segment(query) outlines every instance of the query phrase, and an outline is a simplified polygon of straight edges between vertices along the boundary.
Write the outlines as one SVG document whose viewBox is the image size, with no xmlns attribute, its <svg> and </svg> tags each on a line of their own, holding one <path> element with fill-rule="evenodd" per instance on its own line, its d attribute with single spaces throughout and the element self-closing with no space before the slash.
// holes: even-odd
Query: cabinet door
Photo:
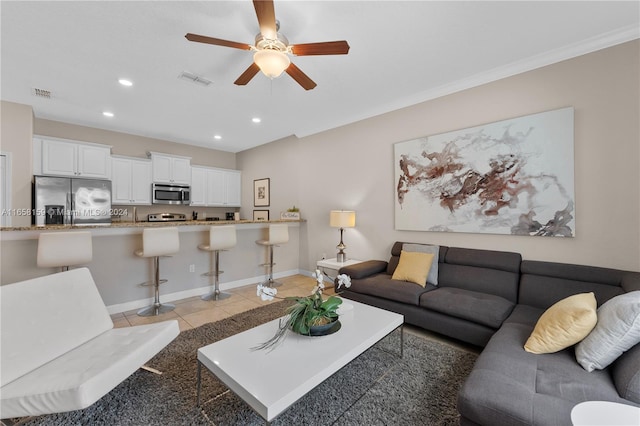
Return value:
<svg viewBox="0 0 640 426">
<path fill-rule="evenodd" d="M 131 177 L 131 190 L 132 202 L 139 205 L 151 205 L 152 195 L 152 165 L 150 161 L 136 160 L 132 160 Z"/>
<path fill-rule="evenodd" d="M 241 207 L 241 171 L 226 171 L 226 205 L 231 207 Z"/>
<path fill-rule="evenodd" d="M 192 179 L 191 180 L 191 206 L 205 206 L 206 204 L 207 173 L 207 169 L 202 168 L 198 167 L 192 167 L 191 172 Z"/>
<path fill-rule="evenodd" d="M 132 195 L 132 161 L 127 159 L 117 158 L 112 158 L 112 204 L 131 204 L 133 198 Z"/>
<path fill-rule="evenodd" d="M 168 156 L 160 155 L 152 155 L 153 178 L 153 182 L 158 183 L 172 183 L 171 169 L 172 163 L 172 158 Z"/>
<path fill-rule="evenodd" d="M 70 176 L 76 176 L 77 150 L 77 145 L 72 143 L 50 140 L 42 140 L 42 174 L 47 175 Z"/>
<path fill-rule="evenodd" d="M 187 185 L 191 183 L 191 169 L 190 160 L 185 158 L 172 158 L 172 183 L 181 184 L 187 184 Z"/>
<path fill-rule="evenodd" d="M 110 148 L 98 147 L 96 146 L 77 144 L 77 176 L 89 178 L 101 178 L 106 179 L 110 178 Z"/>
<path fill-rule="evenodd" d="M 225 172 L 221 170 L 211 169 L 207 171 L 207 205 L 212 206 L 225 206 L 226 196 L 225 192 L 226 187 L 225 178 L 226 180 Z"/>
</svg>

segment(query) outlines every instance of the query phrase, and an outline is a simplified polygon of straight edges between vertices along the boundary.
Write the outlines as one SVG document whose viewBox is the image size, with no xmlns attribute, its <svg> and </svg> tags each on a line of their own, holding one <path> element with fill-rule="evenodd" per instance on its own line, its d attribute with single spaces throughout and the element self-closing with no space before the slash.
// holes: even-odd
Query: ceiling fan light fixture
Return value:
<svg viewBox="0 0 640 426">
<path fill-rule="evenodd" d="M 288 68 L 291 63 L 290 58 L 284 53 L 280 51 L 272 49 L 257 50 L 254 55 L 254 62 L 266 76 L 273 79 L 278 77 Z"/>
</svg>

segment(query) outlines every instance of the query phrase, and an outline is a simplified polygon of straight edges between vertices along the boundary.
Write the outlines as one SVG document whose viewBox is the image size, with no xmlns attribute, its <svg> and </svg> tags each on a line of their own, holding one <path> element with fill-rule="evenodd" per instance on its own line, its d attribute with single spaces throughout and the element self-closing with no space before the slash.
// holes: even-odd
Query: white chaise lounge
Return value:
<svg viewBox="0 0 640 426">
<path fill-rule="evenodd" d="M 172 341 L 180 333 L 176 320 L 140 326 L 114 329 L 112 320 L 100 296 L 88 268 L 81 268 L 16 283 L 0 286 L 0 418 L 4 419 L 77 410 L 90 406 L 128 377 Z"/>
</svg>

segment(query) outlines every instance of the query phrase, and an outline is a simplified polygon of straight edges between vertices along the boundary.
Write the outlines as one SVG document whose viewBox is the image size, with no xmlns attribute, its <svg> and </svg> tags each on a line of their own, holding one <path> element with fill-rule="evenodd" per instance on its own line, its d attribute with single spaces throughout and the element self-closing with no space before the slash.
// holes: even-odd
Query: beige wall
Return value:
<svg viewBox="0 0 640 426">
<path fill-rule="evenodd" d="M 0 108 L 1 125 L 0 130 L 0 151 L 10 153 L 12 162 L 11 171 L 12 196 L 11 209 L 31 209 L 32 153 L 33 112 L 31 106 L 9 102 L 2 101 Z M 11 215 L 11 226 L 28 226 L 32 219 L 28 216 Z"/>
<path fill-rule="evenodd" d="M 344 231 L 348 256 L 359 259 L 388 259 L 390 246 L 397 240 L 424 242 L 453 246 L 518 251 L 527 259 L 576 263 L 640 271 L 640 133 L 639 40 L 627 43 L 339 128 L 301 139 L 289 138 L 237 154 L 237 162 L 246 179 L 271 177 L 272 214 L 277 213 L 295 201 L 308 223 L 300 232 L 300 242 L 308 241 L 308 253 L 301 253 L 301 268 L 309 270 L 324 253 L 333 258 L 340 231 L 327 226 L 330 209 L 353 209 L 357 211 L 357 227 Z M 575 107 L 575 159 L 576 237 L 568 239 L 478 234 L 394 231 L 394 208 L 393 143 L 568 106 Z M 243 206 L 250 204 L 251 196 L 244 190 Z"/>
</svg>

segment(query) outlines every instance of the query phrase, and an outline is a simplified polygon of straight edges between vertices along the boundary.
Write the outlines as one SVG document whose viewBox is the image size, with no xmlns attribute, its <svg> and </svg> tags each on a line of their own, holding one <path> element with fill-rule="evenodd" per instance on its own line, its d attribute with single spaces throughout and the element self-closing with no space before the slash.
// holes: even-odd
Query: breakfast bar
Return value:
<svg viewBox="0 0 640 426">
<path fill-rule="evenodd" d="M 212 277 L 203 275 L 210 271 L 210 255 L 198 249 L 199 245 L 207 242 L 211 226 L 237 225 L 237 246 L 220 254 L 225 273 L 220 276 L 220 289 L 226 290 L 256 283 L 264 279 L 266 271 L 261 264 L 265 263 L 267 254 L 262 246 L 256 245 L 256 240 L 263 239 L 270 223 L 286 223 L 289 228 L 290 241 L 277 247 L 278 263 L 274 270 L 275 277 L 289 276 L 299 272 L 299 236 L 305 220 L 288 220 L 254 221 L 250 220 L 218 221 L 190 220 L 178 222 L 114 222 L 109 225 L 74 226 L 58 225 L 11 227 L 0 228 L 1 260 L 3 266 L 0 276 L 3 285 L 56 272 L 55 268 L 38 268 L 36 262 L 38 236 L 44 232 L 60 232 L 87 231 L 91 232 L 93 243 L 93 260 L 86 265 L 91 272 L 102 298 L 110 313 L 124 312 L 146 306 L 152 299 L 153 294 L 152 287 L 141 286 L 152 274 L 152 263 L 135 256 L 134 252 L 142 247 L 142 232 L 144 228 L 173 226 L 178 228 L 180 243 L 179 252 L 163 259 L 162 279 L 167 279 L 167 283 L 162 285 L 163 300 L 168 302 L 205 294 L 210 291 Z"/>
</svg>

